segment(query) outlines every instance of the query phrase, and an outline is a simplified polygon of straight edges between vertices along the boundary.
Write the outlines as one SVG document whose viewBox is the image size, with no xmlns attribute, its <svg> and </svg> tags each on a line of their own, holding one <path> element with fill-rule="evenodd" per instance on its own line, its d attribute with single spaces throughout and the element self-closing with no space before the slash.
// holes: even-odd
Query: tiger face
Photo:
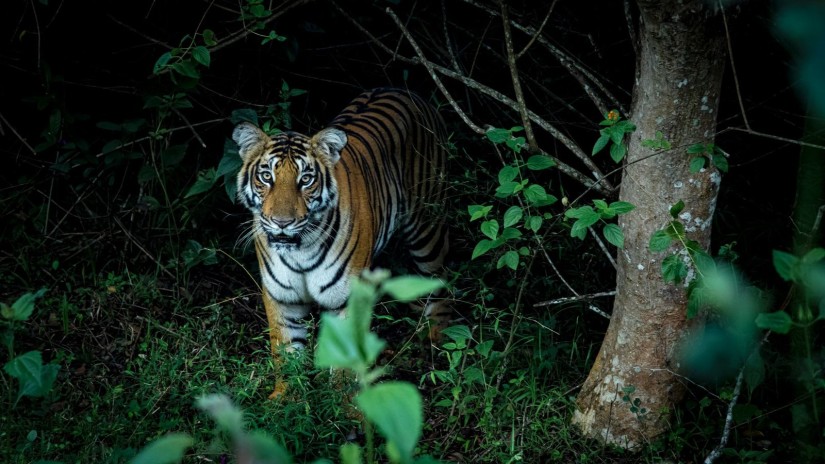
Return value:
<svg viewBox="0 0 825 464">
<path fill-rule="evenodd" d="M 294 249 L 306 242 L 311 242 L 320 231 L 317 226 L 337 203 L 337 187 L 333 172 L 333 168 L 340 158 L 340 153 L 348 139 L 343 131 L 333 128 L 325 129 L 312 137 L 290 132 L 280 133 L 272 138 L 252 124 L 244 122 L 238 125 L 233 132 L 233 139 L 238 145 L 243 164 L 238 176 L 238 197 L 253 214 L 254 227 L 264 233 L 270 245 L 282 250 Z"/>
</svg>

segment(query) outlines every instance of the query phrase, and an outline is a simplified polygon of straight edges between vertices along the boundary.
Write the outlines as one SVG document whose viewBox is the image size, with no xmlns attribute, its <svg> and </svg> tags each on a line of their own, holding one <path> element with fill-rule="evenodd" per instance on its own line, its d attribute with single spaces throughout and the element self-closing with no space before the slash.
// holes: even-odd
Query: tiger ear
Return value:
<svg viewBox="0 0 825 464">
<path fill-rule="evenodd" d="M 232 138 L 239 147 L 239 154 L 241 158 L 245 160 L 254 154 L 260 153 L 263 149 L 266 143 L 271 140 L 268 135 L 253 124 L 248 122 L 242 122 L 235 127 L 232 134 Z"/>
<path fill-rule="evenodd" d="M 326 128 L 314 135 L 311 140 L 311 145 L 315 150 L 328 159 L 330 165 L 337 163 L 340 158 L 340 153 L 347 142 L 347 136 L 345 132 L 339 129 L 333 128 Z"/>
</svg>

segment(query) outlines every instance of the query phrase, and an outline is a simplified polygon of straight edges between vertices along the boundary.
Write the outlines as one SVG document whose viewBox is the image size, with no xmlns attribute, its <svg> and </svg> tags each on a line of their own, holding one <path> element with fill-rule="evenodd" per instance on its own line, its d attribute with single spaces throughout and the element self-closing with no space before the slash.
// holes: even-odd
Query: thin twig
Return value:
<svg viewBox="0 0 825 464">
<path fill-rule="evenodd" d="M 613 291 L 609 291 L 590 294 L 584 295 L 579 295 L 571 297 L 564 297 L 545 301 L 533 304 L 533 307 L 539 307 L 550 306 L 565 303 L 591 299 L 595 298 L 616 296 L 616 292 L 614 289 Z"/>
<path fill-rule="evenodd" d="M 730 34 L 727 19 L 725 14 L 725 10 L 720 0 L 718 4 L 723 21 L 726 37 L 729 58 L 738 101 L 743 121 L 746 127 L 749 131 L 751 128 L 748 121 L 744 105 L 734 59 Z"/>
<path fill-rule="evenodd" d="M 788 138 L 755 131 L 751 129 L 735 127 L 730 127 L 722 130 L 717 133 L 717 136 L 729 131 L 734 131 L 743 132 L 752 135 L 790 143 L 802 146 L 825 150 L 825 146 Z"/>
<path fill-rule="evenodd" d="M 555 6 L 558 0 L 554 0 L 550 7 L 544 19 L 539 27 L 527 43 L 520 52 L 516 55 L 516 59 L 521 58 L 532 45 L 541 34 L 550 17 Z"/>
<path fill-rule="evenodd" d="M 445 47 L 447 50 L 453 69 L 457 72 L 462 72 L 454 52 L 452 43 L 448 30 L 447 23 L 448 25 L 446 7 L 445 0 L 441 0 L 442 18 L 442 25 L 445 43 Z"/>
<path fill-rule="evenodd" d="M 527 110 L 520 82 L 518 70 L 516 66 L 516 59 L 513 47 L 512 36 L 510 28 L 509 13 L 506 3 L 502 0 L 501 5 L 501 15 L 505 41 L 505 45 L 507 56 L 507 60 L 517 104 L 517 108 L 523 124 L 526 138 L 530 152 L 536 152 L 538 147 L 529 117 L 527 115 Z"/>
<path fill-rule="evenodd" d="M 39 71 L 41 64 L 41 33 L 37 11 L 35 5 L 34 0 L 30 0 L 30 3 L 32 10 L 35 23 L 37 39 L 37 68 Z"/>
<path fill-rule="evenodd" d="M 164 130 L 164 134 L 172 133 L 180 130 L 187 129 L 193 130 L 193 128 L 198 126 L 220 122 L 226 120 L 226 118 L 219 118 L 192 124 L 188 124 L 186 125 Z M 140 143 L 144 141 L 154 139 L 152 135 L 139 138 L 132 141 L 126 142 L 106 152 L 101 152 L 96 155 L 96 157 L 100 157 L 106 154 L 123 148 L 129 146 Z M 203 141 L 195 134 L 198 139 L 203 145 Z"/>
<path fill-rule="evenodd" d="M 630 37 L 632 47 L 636 56 L 639 56 L 639 50 L 638 52 L 639 43 L 631 13 L 631 8 L 629 0 L 624 0 L 624 9 L 625 21 L 628 28 L 628 33 Z"/>
<path fill-rule="evenodd" d="M 616 189 L 601 173 L 599 169 L 592 160 L 578 145 L 547 121 L 528 109 L 527 113 L 530 119 L 558 140 L 574 153 L 591 171 L 595 182 L 589 180 L 589 178 L 566 164 L 558 163 L 559 170 L 569 176 L 577 180 L 588 179 L 582 184 L 589 188 L 592 188 L 604 195 L 609 195 Z M 517 111 L 517 103 L 502 93 L 465 76 L 442 66 L 433 63 L 420 56 L 416 58 L 405 58 L 400 55 L 394 56 L 402 61 L 425 65 L 433 76 L 434 72 L 453 78 Z M 397 16 L 388 7 L 387 11 L 402 31 L 406 31 Z M 378 46 L 393 54 L 391 49 L 377 41 Z M 405 36 L 412 38 L 407 30 Z M 365 31 L 361 25 L 356 26 Z"/>
<path fill-rule="evenodd" d="M 11 130 L 11 131 L 18 139 L 21 143 L 31 151 L 33 155 L 37 155 L 37 153 L 33 147 L 27 143 L 27 141 L 17 132 L 13 126 L 9 124 L 9 123 L 3 115 L 4 114 L 0 113 L 0 121 Z"/>
<path fill-rule="evenodd" d="M 614 269 L 618 269 L 617 263 L 608 249 L 599 236 L 595 231 L 593 227 L 588 227 L 589 232 L 596 241 L 599 246 L 609 261 L 612 265 Z"/>
<path fill-rule="evenodd" d="M 202 148 L 206 148 L 207 146 L 203 139 L 199 135 L 195 129 L 189 122 L 185 115 L 176 108 L 173 108 L 173 110 L 183 121 L 186 125 L 191 131 L 194 136 L 200 144 Z"/>
<path fill-rule="evenodd" d="M 537 242 L 545 257 L 545 258 L 552 268 L 560 280 L 568 289 L 572 293 L 577 297 L 582 297 L 566 280 L 562 275 L 547 252 L 541 241 L 537 239 Z M 611 319 L 611 316 L 594 305 L 588 303 L 588 308 L 592 311 L 601 316 L 607 319 Z"/>
<path fill-rule="evenodd" d="M 486 131 L 471 121 L 467 115 L 463 112 L 439 78 L 433 68 L 431 63 L 424 57 L 423 52 L 406 27 L 401 23 L 399 19 L 389 7 L 386 11 L 396 23 L 404 36 L 409 42 L 419 57 L 421 62 L 425 67 L 438 88 L 461 118 L 473 131 L 482 135 L 486 133 Z"/>
</svg>

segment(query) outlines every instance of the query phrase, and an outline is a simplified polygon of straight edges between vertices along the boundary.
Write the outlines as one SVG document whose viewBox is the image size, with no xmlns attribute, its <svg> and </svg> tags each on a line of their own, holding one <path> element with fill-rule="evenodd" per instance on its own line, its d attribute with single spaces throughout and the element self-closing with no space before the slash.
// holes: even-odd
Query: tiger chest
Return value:
<svg viewBox="0 0 825 464">
<path fill-rule="evenodd" d="M 342 275 L 338 275 L 338 267 L 331 263 L 321 263 L 310 269 L 303 268 L 303 257 L 294 256 L 282 256 L 273 260 L 272 272 L 268 279 L 264 278 L 264 284 L 278 301 L 291 304 L 314 304 L 319 306 L 323 309 L 338 309 L 345 305 L 349 295 L 349 277 L 345 271 Z"/>
</svg>

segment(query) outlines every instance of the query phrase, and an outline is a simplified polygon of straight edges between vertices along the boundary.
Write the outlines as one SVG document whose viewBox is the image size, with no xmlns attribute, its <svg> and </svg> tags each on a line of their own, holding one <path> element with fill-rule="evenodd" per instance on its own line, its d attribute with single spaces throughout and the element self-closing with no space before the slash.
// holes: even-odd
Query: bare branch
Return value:
<svg viewBox="0 0 825 464">
<path fill-rule="evenodd" d="M 615 188 L 602 174 L 600 170 L 578 145 L 545 120 L 527 108 L 526 112 L 530 119 L 558 140 L 574 153 L 591 171 L 595 181 L 593 181 L 575 169 L 551 156 L 557 164 L 560 171 L 580 182 L 587 187 L 595 190 L 605 195 L 609 195 Z M 414 59 L 404 58 L 404 61 L 424 65 L 435 80 L 435 72 L 453 78 L 517 111 L 517 103 L 500 92 L 454 71 L 426 60 L 418 47 L 419 57 Z M 409 40 L 411 36 L 392 10 L 388 8 L 387 12 Z M 395 53 L 393 51 L 378 41 L 379 46 L 391 53 Z M 355 23 L 359 29 L 366 31 L 363 27 Z M 401 60 L 400 55 L 395 56 Z M 440 81 L 436 81 L 438 86 Z"/>
<path fill-rule="evenodd" d="M 594 85 L 607 97 L 611 104 L 623 114 L 627 114 L 626 109 L 598 79 L 573 59 L 538 33 L 536 29 L 522 25 L 516 22 L 511 21 L 512 26 L 528 35 L 536 37 L 537 41 L 551 52 L 551 53 L 559 62 L 580 84 L 583 89 L 597 107 L 602 114 L 608 113 L 608 104 L 592 90 Z M 464 2 L 482 10 L 493 16 L 498 16 L 497 12 L 483 5 L 477 3 L 473 0 L 464 0 Z"/>
<path fill-rule="evenodd" d="M 533 307 L 541 307 L 548 306 L 570 302 L 593 299 L 593 298 L 608 297 L 615 296 L 617 291 L 613 290 L 614 291 L 609 291 L 590 294 L 584 295 L 579 295 L 571 297 L 564 297 L 545 301 L 533 304 Z"/>
<path fill-rule="evenodd" d="M 25 138 L 21 136 L 9 122 L 8 122 L 1 112 L 0 115 L 0 121 L 11 130 L 12 133 L 17 137 L 19 141 L 33 153 L 31 154 L 37 155 L 37 153 L 33 147 L 27 142 Z M 2 135 L 2 126 L 0 126 L 0 135 Z"/>
<path fill-rule="evenodd" d="M 537 240 L 538 245 L 545 257 L 545 258 L 560 280 L 574 296 L 573 298 L 583 299 L 587 298 L 581 296 L 566 280 L 562 275 L 547 252 L 541 241 Z M 592 311 L 610 320 L 611 316 L 594 305 L 588 303 L 588 308 Z M 547 306 L 545 305 L 538 304 L 534 306 Z"/>
<path fill-rule="evenodd" d="M 544 28 L 548 21 L 557 2 L 557 0 L 553 0 L 549 10 L 541 24 L 535 34 L 533 34 L 531 38 L 521 51 L 516 55 L 516 59 L 520 59 L 532 45 L 541 34 Z"/>
<path fill-rule="evenodd" d="M 752 135 L 790 143 L 802 146 L 825 150 L 825 146 L 802 141 L 756 131 L 746 128 L 730 127 L 722 130 L 717 133 L 717 136 L 729 131 L 734 131 L 743 132 Z"/>
<path fill-rule="evenodd" d="M 614 269 L 618 269 L 617 263 L 608 249 L 602 240 L 596 232 L 593 227 L 588 227 L 588 232 L 592 235 Z"/>
<path fill-rule="evenodd" d="M 509 21 L 509 15 L 506 3 L 502 1 L 501 6 L 501 14 L 505 40 L 505 46 L 507 54 L 507 61 L 510 72 L 517 103 L 517 108 L 521 118 L 530 152 L 535 152 L 538 147 L 529 117 L 527 115 L 526 105 L 520 82 L 518 71 L 516 65 L 516 59 L 514 51 Z"/>
<path fill-rule="evenodd" d="M 447 14 L 446 9 L 445 0 L 441 0 L 442 16 L 442 24 L 444 36 L 445 44 L 453 69 L 457 72 L 461 72 L 460 66 L 454 52 L 447 25 Z"/>
<path fill-rule="evenodd" d="M 726 36 L 726 40 L 733 78 L 736 90 L 736 93 L 742 116 L 745 126 L 749 131 L 751 128 L 745 110 L 738 77 L 736 69 L 729 29 L 724 7 L 723 6 L 720 0 L 718 4 L 723 21 Z"/>
</svg>

